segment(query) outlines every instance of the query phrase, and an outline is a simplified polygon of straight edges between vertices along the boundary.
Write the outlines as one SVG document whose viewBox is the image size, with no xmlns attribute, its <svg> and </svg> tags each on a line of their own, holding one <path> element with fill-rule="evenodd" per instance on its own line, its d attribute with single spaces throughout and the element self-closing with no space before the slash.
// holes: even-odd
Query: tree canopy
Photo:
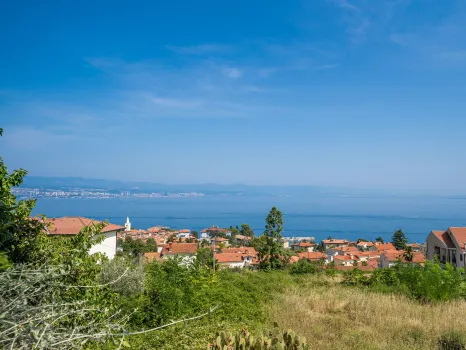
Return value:
<svg viewBox="0 0 466 350">
<path fill-rule="evenodd" d="M 404 233 L 401 229 L 399 229 L 393 234 L 392 238 L 392 242 L 396 249 L 399 250 L 405 249 L 408 241 Z"/>
</svg>

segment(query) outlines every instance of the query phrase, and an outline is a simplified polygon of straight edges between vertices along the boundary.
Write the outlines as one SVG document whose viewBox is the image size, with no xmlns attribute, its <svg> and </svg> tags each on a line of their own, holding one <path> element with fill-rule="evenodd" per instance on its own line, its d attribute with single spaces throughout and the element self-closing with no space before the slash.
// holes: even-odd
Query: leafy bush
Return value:
<svg viewBox="0 0 466 350">
<path fill-rule="evenodd" d="M 102 284 L 113 282 L 111 285 L 112 289 L 122 295 L 127 296 L 134 296 L 144 291 L 145 277 L 145 272 L 142 264 L 133 264 L 123 258 L 115 258 L 115 259 L 104 263 L 100 272 L 99 279 Z"/>
<path fill-rule="evenodd" d="M 385 292 L 392 292 L 406 294 L 423 302 L 444 301 L 462 298 L 466 297 L 466 283 L 463 269 L 455 269 L 452 265 L 448 264 L 443 269 L 438 263 L 427 260 L 424 267 L 417 264 L 398 264 L 392 268 L 380 269 L 376 269 L 368 280 L 360 271 L 356 269 L 349 271 L 345 274 L 344 283 L 352 285 L 368 285 L 375 290 Z"/>
<path fill-rule="evenodd" d="M 319 270 L 316 264 L 307 260 L 308 259 L 300 259 L 295 263 L 291 265 L 290 272 L 292 274 L 307 274 L 309 273 L 314 274 L 318 272 Z"/>
</svg>

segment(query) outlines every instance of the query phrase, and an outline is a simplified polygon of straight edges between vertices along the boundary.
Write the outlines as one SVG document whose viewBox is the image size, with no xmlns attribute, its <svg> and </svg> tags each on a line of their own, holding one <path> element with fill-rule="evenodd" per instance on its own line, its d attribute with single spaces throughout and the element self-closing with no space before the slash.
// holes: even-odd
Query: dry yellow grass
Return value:
<svg viewBox="0 0 466 350">
<path fill-rule="evenodd" d="M 429 305 L 424 305 L 402 296 L 376 293 L 364 289 L 343 286 L 337 282 L 321 276 L 317 277 L 312 276 L 307 278 L 298 286 L 290 287 L 285 294 L 279 297 L 280 302 L 275 303 L 269 307 L 270 319 L 278 322 L 281 328 L 291 328 L 297 333 L 307 338 L 312 349 L 437 349 L 437 340 L 441 335 L 451 331 L 466 332 L 466 302 L 459 301 Z"/>
</svg>

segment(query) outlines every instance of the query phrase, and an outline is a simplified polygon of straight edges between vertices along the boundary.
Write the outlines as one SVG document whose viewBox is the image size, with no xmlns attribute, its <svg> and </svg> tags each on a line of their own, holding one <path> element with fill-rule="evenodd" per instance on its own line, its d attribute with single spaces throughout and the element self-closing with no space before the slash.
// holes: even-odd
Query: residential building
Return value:
<svg viewBox="0 0 466 350">
<path fill-rule="evenodd" d="M 347 247 L 349 243 L 348 240 L 340 239 L 329 239 L 321 241 L 323 242 L 324 250 L 326 251 L 330 248 L 334 248 Z"/>
<path fill-rule="evenodd" d="M 466 251 L 466 227 L 451 227 L 444 231 L 439 231 L 435 230 L 430 233 L 427 238 L 427 259 L 432 260 L 436 257 L 443 263 L 450 263 L 457 267 L 465 267 Z"/>
<path fill-rule="evenodd" d="M 184 264 L 188 264 L 193 262 L 197 253 L 198 247 L 198 243 L 169 243 L 163 247 L 160 253 L 162 259 L 167 259 L 177 257 L 181 257 Z"/>
<path fill-rule="evenodd" d="M 292 245 L 293 250 L 298 251 L 306 251 L 310 252 L 314 251 L 316 244 L 311 242 L 304 241 L 300 241 Z"/>
<path fill-rule="evenodd" d="M 395 246 L 391 243 L 390 242 L 388 243 L 383 243 L 385 244 L 380 243 L 375 245 L 377 251 L 381 252 L 391 250 L 396 250 Z"/>
<path fill-rule="evenodd" d="M 360 241 L 362 242 L 357 243 L 357 248 L 360 250 L 375 250 L 375 244 L 372 242 L 366 242 Z"/>
<path fill-rule="evenodd" d="M 176 237 L 178 238 L 185 239 L 189 239 L 191 236 L 191 231 L 188 229 L 181 229 L 177 235 L 176 233 Z"/>
<path fill-rule="evenodd" d="M 306 252 L 297 253 L 297 255 L 299 258 L 300 259 L 306 259 L 311 261 L 316 262 L 323 260 L 325 260 L 326 263 L 327 261 L 327 255 L 321 252 L 317 252 L 317 251 L 310 252 L 306 251 Z"/>
<path fill-rule="evenodd" d="M 336 266 L 352 266 L 354 263 L 354 258 L 348 255 L 340 255 L 338 254 L 333 257 L 333 260 Z"/>
<path fill-rule="evenodd" d="M 384 268 L 388 268 L 393 266 L 399 262 L 408 262 L 404 256 L 406 250 L 387 250 L 381 254 L 380 261 L 380 267 Z M 421 265 L 425 263 L 425 256 L 420 252 L 413 252 L 413 259 L 410 263 L 417 263 Z"/>
<path fill-rule="evenodd" d="M 52 235 L 72 236 L 78 234 L 82 229 L 91 225 L 96 225 L 102 223 L 99 221 L 82 217 L 62 217 L 60 218 L 52 218 L 46 219 L 47 234 Z M 123 226 L 112 224 L 108 224 L 102 229 L 98 238 L 103 238 L 102 242 L 96 244 L 91 247 L 88 254 L 100 253 L 105 254 L 109 259 L 113 259 L 117 250 L 117 234 L 126 228 Z"/>
</svg>

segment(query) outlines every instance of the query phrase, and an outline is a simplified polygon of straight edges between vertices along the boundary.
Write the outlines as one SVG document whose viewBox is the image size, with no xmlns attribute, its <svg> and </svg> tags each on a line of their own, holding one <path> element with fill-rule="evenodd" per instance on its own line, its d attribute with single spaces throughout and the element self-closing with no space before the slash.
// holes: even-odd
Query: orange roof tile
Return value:
<svg viewBox="0 0 466 350">
<path fill-rule="evenodd" d="M 79 233 L 83 228 L 91 225 L 92 224 L 96 225 L 101 223 L 101 221 L 91 219 L 82 217 L 63 217 L 61 218 L 52 218 L 46 219 L 46 222 L 49 226 L 48 233 L 52 235 L 75 235 Z M 104 233 L 114 231 L 120 231 L 126 228 L 123 226 L 112 224 L 108 224 L 103 228 L 101 232 Z"/>
<path fill-rule="evenodd" d="M 242 262 L 243 260 L 243 256 L 242 254 L 230 253 L 221 253 L 219 254 L 215 254 L 215 259 L 216 259 L 218 263 L 223 263 Z"/>
<path fill-rule="evenodd" d="M 449 248 L 454 248 L 455 246 L 448 232 L 446 231 L 434 230 L 430 232 L 432 233 L 438 238 Z"/>
<path fill-rule="evenodd" d="M 450 227 L 449 230 L 453 236 L 459 244 L 461 248 L 461 249 L 465 249 L 466 241 L 466 227 Z"/>
<path fill-rule="evenodd" d="M 198 249 L 198 244 L 196 243 L 168 243 L 170 244 L 164 246 L 162 250 L 162 255 L 168 255 L 187 254 L 196 254 Z"/>
<path fill-rule="evenodd" d="M 323 243 L 326 244 L 348 244 L 348 241 L 347 240 L 337 239 L 333 239 L 329 240 L 323 240 Z"/>
<path fill-rule="evenodd" d="M 390 243 L 380 244 L 376 245 L 376 249 L 380 252 L 380 251 L 391 250 L 396 250 L 395 246 L 392 243 L 388 242 Z"/>
<path fill-rule="evenodd" d="M 320 252 L 302 252 L 297 254 L 297 256 L 301 259 L 315 260 L 319 260 L 327 257 L 326 255 Z"/>
</svg>

